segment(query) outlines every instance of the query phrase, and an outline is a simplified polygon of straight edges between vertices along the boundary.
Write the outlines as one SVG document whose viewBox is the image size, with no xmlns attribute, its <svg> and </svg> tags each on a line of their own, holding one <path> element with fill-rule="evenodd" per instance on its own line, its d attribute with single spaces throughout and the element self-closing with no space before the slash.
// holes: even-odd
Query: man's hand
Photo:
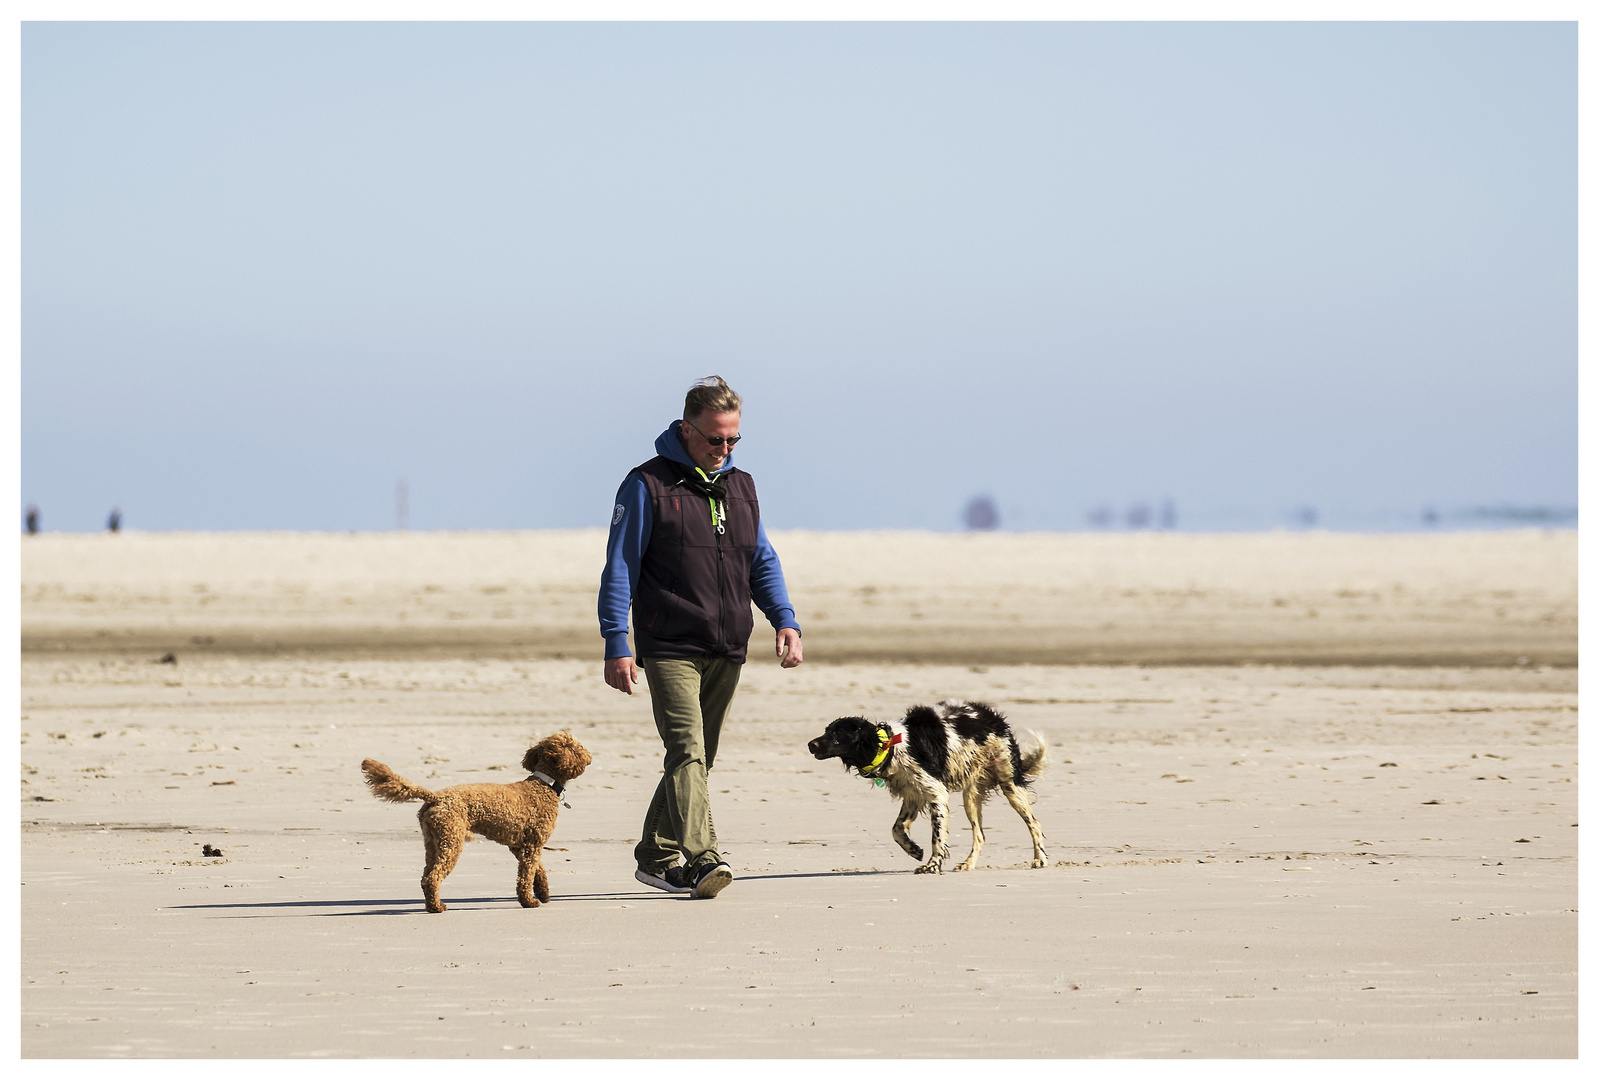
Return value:
<svg viewBox="0 0 1599 1080">
<path fill-rule="evenodd" d="M 604 677 L 607 684 L 617 690 L 630 695 L 634 692 L 632 688 L 638 681 L 638 673 L 633 658 L 629 656 L 606 660 L 604 666 Z"/>
<path fill-rule="evenodd" d="M 802 644 L 799 632 L 792 628 L 784 628 L 777 631 L 776 640 L 776 652 L 781 661 L 781 667 L 786 669 L 796 667 L 802 663 Z"/>
</svg>

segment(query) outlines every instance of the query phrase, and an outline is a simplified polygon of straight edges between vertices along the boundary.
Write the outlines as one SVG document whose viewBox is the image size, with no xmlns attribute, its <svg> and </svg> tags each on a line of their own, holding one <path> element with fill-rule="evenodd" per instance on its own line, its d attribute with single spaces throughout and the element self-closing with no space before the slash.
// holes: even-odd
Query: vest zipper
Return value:
<svg viewBox="0 0 1599 1080">
<path fill-rule="evenodd" d="M 727 610 L 725 590 L 725 573 L 723 541 L 724 527 L 719 524 L 716 531 L 716 536 L 718 560 L 718 592 L 719 624 L 718 629 L 719 645 L 725 656 L 726 652 L 726 631 L 725 627 Z"/>
</svg>

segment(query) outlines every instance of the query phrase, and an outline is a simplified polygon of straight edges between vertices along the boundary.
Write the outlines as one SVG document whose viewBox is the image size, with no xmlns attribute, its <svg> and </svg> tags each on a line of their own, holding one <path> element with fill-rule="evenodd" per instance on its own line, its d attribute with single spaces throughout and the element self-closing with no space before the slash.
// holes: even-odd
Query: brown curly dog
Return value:
<svg viewBox="0 0 1599 1080">
<path fill-rule="evenodd" d="M 564 785 L 582 774 L 593 758 L 571 734 L 559 731 L 527 750 L 521 764 L 531 775 L 523 781 L 506 784 L 467 784 L 432 792 L 410 783 L 379 762 L 366 758 L 361 767 L 376 798 L 392 802 L 423 801 L 418 814 L 424 837 L 426 863 L 421 884 L 428 912 L 439 913 L 447 909 L 439 897 L 440 886 L 456 865 L 471 832 L 509 847 L 518 859 L 517 899 L 526 908 L 550 899 L 547 876 L 540 855 L 555 826 Z"/>
</svg>

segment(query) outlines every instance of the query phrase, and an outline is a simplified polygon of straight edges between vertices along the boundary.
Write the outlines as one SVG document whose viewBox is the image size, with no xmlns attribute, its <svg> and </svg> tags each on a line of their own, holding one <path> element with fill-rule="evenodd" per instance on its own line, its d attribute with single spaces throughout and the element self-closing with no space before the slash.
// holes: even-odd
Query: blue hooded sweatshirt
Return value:
<svg viewBox="0 0 1599 1080">
<path fill-rule="evenodd" d="M 616 494 L 599 594 L 598 610 L 601 632 L 606 642 L 605 659 L 632 656 L 627 637 L 629 613 L 643 555 L 649 543 L 653 525 L 653 512 L 644 480 L 635 472 L 628 475 Z M 756 546 L 751 558 L 750 583 L 752 598 L 774 629 L 799 628 L 786 589 L 780 561 L 765 532 L 763 523 L 758 522 Z M 682 444 L 676 420 L 655 440 L 656 453 L 691 469 L 697 467 Z M 732 469 L 731 453 L 718 473 Z"/>
</svg>

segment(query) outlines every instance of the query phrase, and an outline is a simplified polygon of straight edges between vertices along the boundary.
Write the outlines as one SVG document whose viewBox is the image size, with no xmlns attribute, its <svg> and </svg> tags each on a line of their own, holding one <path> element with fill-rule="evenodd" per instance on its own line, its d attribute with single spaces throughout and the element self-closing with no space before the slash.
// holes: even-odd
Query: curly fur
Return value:
<svg viewBox="0 0 1599 1080">
<path fill-rule="evenodd" d="M 389 802 L 423 801 L 419 814 L 425 846 L 425 865 L 421 885 L 428 912 L 438 913 L 447 909 L 438 894 L 443 881 L 454 868 L 472 832 L 509 847 L 518 859 L 517 897 L 522 906 L 531 908 L 550 898 L 547 876 L 540 855 L 556 824 L 561 797 L 552 788 L 532 777 L 510 784 L 467 784 L 432 792 L 402 778 L 380 762 L 367 758 L 360 766 L 375 797 Z M 528 749 L 521 764 L 529 773 L 540 771 L 563 785 L 582 774 L 593 758 L 569 732 L 557 732 Z"/>
<path fill-rule="evenodd" d="M 1032 731 L 1035 747 L 1023 754 L 1005 716 L 983 703 L 945 700 L 932 707 L 914 705 L 900 721 L 880 725 L 857 716 L 837 718 L 807 747 L 818 761 L 838 757 L 847 769 L 868 770 L 881 747 L 880 727 L 902 737 L 874 773 L 903 804 L 891 832 L 899 846 L 918 861 L 924 856 L 921 847 L 909 838 L 906 828 L 924 809 L 932 820 L 931 855 L 916 873 L 940 873 L 949 852 L 948 833 L 949 797 L 959 791 L 974 834 L 971 853 L 955 870 L 969 870 L 974 866 L 985 841 L 981 818 L 983 802 L 996 791 L 1001 792 L 1028 827 L 1033 846 L 1032 868 L 1048 866 L 1042 832 L 1030 808 L 1025 788 L 1045 768 L 1047 753 L 1043 737 Z"/>
</svg>

